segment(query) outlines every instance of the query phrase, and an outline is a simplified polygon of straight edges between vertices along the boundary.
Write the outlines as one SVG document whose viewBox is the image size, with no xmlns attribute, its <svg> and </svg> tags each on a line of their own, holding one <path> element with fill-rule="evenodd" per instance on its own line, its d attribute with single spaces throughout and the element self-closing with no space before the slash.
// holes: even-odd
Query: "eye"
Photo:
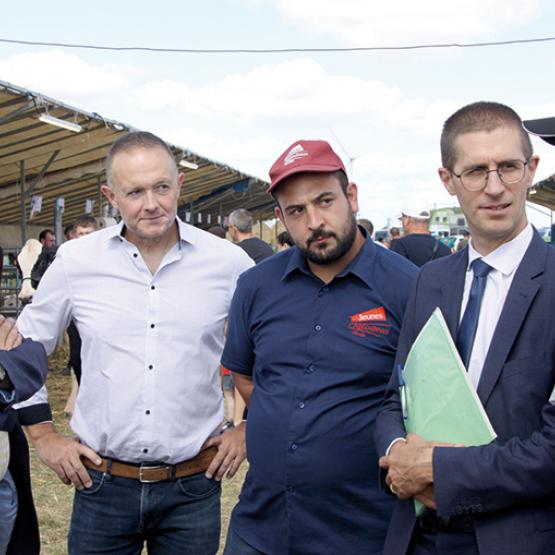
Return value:
<svg viewBox="0 0 555 555">
<path fill-rule="evenodd" d="M 499 164 L 499 169 L 503 171 L 503 170 L 507 170 L 511 171 L 512 170 L 519 169 L 521 164 L 519 161 L 506 161 Z"/>
<path fill-rule="evenodd" d="M 165 183 L 164 183 L 157 185 L 156 190 L 157 192 L 164 193 L 170 190 L 170 185 Z"/>
<path fill-rule="evenodd" d="M 479 177 L 483 176 L 486 169 L 482 167 L 475 167 L 477 168 L 472 168 L 467 170 L 463 173 L 464 175 L 472 178 L 473 177 Z"/>
<path fill-rule="evenodd" d="M 127 196 L 134 198 L 134 197 L 138 197 L 141 193 L 142 191 L 138 189 L 134 189 L 136 190 L 132 190 L 127 193 Z"/>
<path fill-rule="evenodd" d="M 325 197 L 320 199 L 319 203 L 324 206 L 328 206 L 333 202 L 333 198 L 331 197 Z"/>
<path fill-rule="evenodd" d="M 299 206 L 297 207 L 292 207 L 287 210 L 287 214 L 290 216 L 298 216 L 303 213 L 303 208 Z"/>
</svg>

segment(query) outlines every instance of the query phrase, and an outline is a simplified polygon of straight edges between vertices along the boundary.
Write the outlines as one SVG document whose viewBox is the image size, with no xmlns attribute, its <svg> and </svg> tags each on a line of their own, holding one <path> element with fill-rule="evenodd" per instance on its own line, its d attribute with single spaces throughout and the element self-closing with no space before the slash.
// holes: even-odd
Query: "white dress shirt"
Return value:
<svg viewBox="0 0 555 555">
<path fill-rule="evenodd" d="M 470 266 L 475 259 L 480 258 L 493 268 L 488 274 L 477 327 L 475 339 L 468 367 L 469 376 L 473 385 L 477 388 L 491 341 L 517 268 L 521 262 L 533 236 L 533 230 L 530 223 L 514 239 L 500 246 L 486 256 L 479 254 L 474 248 L 471 239 L 468 248 L 468 265 L 466 275 L 460 315 L 461 321 L 466 307 L 473 278 L 473 272 Z"/>
<path fill-rule="evenodd" d="M 224 324 L 239 274 L 254 264 L 244 251 L 231 243 L 177 220 L 180 239 L 166 254 L 156 272 L 152 275 L 136 247 L 121 235 L 123 223 L 63 244 L 59 249 L 55 260 L 43 277 L 32 303 L 24 309 L 17 322 L 21 334 L 41 342 L 49 355 L 73 317 L 81 337 L 82 377 L 71 426 L 81 441 L 103 456 L 131 462 L 156 461 L 172 464 L 194 457 L 208 437 L 217 433 L 223 419 L 223 403 L 219 366 L 224 340 Z M 19 407 L 46 402 L 44 391 Z"/>
</svg>

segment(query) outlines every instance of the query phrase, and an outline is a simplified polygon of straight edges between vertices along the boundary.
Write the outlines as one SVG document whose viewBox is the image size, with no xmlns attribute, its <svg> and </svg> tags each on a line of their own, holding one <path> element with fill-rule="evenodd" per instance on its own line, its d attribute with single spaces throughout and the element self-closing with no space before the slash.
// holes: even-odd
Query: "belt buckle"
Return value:
<svg viewBox="0 0 555 555">
<path fill-rule="evenodd" d="M 139 476 L 138 478 L 140 483 L 156 483 L 164 480 L 169 479 L 170 467 L 167 465 L 145 465 L 141 464 L 139 467 Z M 143 477 L 143 470 L 156 470 L 158 469 L 165 469 L 168 473 L 168 478 L 150 480 Z"/>
</svg>

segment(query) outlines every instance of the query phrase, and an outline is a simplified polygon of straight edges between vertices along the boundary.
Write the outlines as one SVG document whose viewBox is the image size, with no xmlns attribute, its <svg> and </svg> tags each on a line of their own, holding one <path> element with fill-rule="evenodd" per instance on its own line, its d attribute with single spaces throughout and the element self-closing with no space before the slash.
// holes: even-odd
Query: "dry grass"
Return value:
<svg viewBox="0 0 555 555">
<path fill-rule="evenodd" d="M 50 469 L 40 462 L 31 446 L 31 470 L 34 496 L 41 529 L 42 553 L 46 555 L 63 555 L 67 554 L 66 539 L 70 519 L 73 494 L 73 488 L 64 485 Z M 60 369 L 65 366 L 67 359 L 67 351 L 63 347 L 53 354 L 50 360 L 50 370 L 47 385 L 55 423 L 60 431 L 65 434 L 71 434 L 68 419 L 64 417 L 63 410 L 71 385 L 70 377 L 61 374 Z M 231 511 L 237 500 L 246 470 L 246 464 L 243 464 L 237 476 L 230 480 L 224 480 L 222 495 L 222 548 L 225 539 Z"/>
</svg>

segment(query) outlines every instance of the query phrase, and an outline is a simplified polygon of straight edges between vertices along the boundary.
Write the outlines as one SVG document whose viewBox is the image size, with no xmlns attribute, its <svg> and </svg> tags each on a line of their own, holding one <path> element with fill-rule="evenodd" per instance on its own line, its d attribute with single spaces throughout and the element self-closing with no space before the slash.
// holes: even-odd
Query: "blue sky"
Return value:
<svg viewBox="0 0 555 555">
<path fill-rule="evenodd" d="M 469 49 L 422 50 L 405 52 L 194 55 L 190 54 L 98 51 L 0 44 L 0 79 L 28 87 L 78 107 L 152 131 L 176 143 L 265 179 L 272 161 L 295 139 L 328 139 L 347 164 L 353 158 L 350 177 L 360 186 L 360 215 L 372 219 L 379 227 L 392 222 L 402 208 L 454 204 L 437 178 L 439 136 L 443 120 L 462 105 L 477 100 L 495 100 L 511 105 L 525 118 L 555 115 L 555 41 L 535 44 Z M 371 0 L 223 0 L 216 2 L 100 1 L 81 3 L 65 1 L 12 3 L 3 6 L 1 38 L 69 43 L 186 48 L 284 48 L 337 47 L 491 41 L 555 36 L 555 3 L 545 0 L 435 0 L 378 2 Z M 555 150 L 534 139 L 536 150 L 542 158 L 537 178 L 555 173 Z M 528 214 L 537 225 L 547 225 L 550 219 L 532 210 Z"/>
</svg>

